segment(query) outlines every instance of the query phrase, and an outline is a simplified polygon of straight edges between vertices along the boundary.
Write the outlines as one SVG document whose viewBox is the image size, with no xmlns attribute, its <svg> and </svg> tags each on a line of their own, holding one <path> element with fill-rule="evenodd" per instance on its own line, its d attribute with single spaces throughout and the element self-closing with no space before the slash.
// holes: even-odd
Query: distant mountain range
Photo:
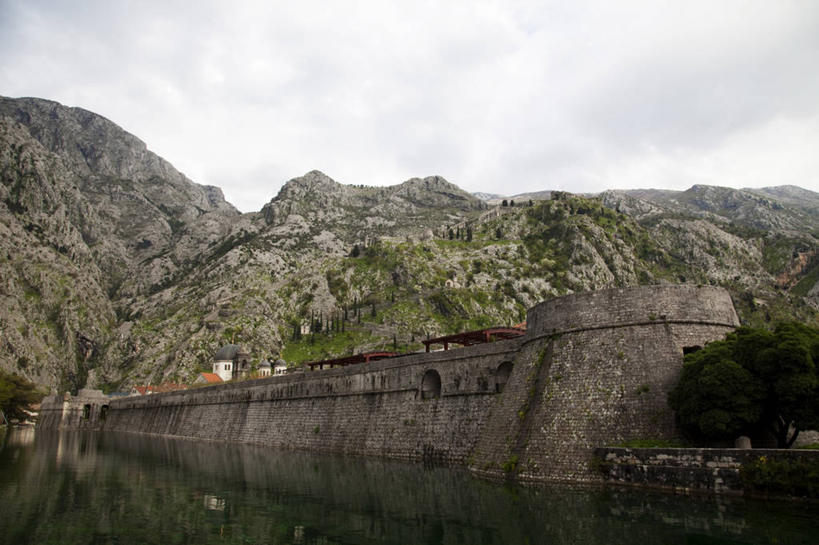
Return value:
<svg viewBox="0 0 819 545">
<path fill-rule="evenodd" d="M 783 205 L 793 209 L 792 219 L 798 229 L 812 229 L 819 215 L 819 194 L 793 185 L 759 188 L 747 188 L 739 190 L 703 185 L 696 185 L 685 191 L 650 189 L 610 190 L 597 194 L 591 193 L 581 194 L 586 197 L 599 197 L 609 200 L 617 200 L 618 196 L 629 196 L 645 202 L 653 204 L 667 212 L 674 210 L 684 210 L 688 213 L 697 214 L 711 213 L 731 221 L 738 218 L 737 209 L 742 209 L 742 214 L 757 216 L 758 224 L 761 228 L 771 227 L 770 222 L 761 216 L 768 216 L 772 222 L 774 217 L 764 211 L 772 206 L 779 211 Z M 484 193 L 473 193 L 474 196 L 492 205 L 500 205 L 504 201 L 525 204 L 530 200 L 538 201 L 551 199 L 552 191 L 539 191 L 506 196 Z"/>
<path fill-rule="evenodd" d="M 209 370 L 213 353 L 226 342 L 243 344 L 257 361 L 282 357 L 293 363 L 379 348 L 416 350 L 426 336 L 520 322 L 532 304 L 568 292 L 658 282 L 717 284 L 730 289 L 743 322 L 761 325 L 784 319 L 817 320 L 819 260 L 816 255 L 819 220 L 819 194 L 791 186 L 741 190 L 699 185 L 684 191 L 648 190 L 608 191 L 592 197 L 545 191 L 505 197 L 470 194 L 439 177 L 416 178 L 391 187 L 343 186 L 317 170 L 291 180 L 258 212 L 242 214 L 226 201 L 218 188 L 195 184 L 129 134 L 99 115 L 42 99 L 0 99 L 0 365 L 61 392 L 85 386 L 116 390 L 138 383 L 191 380 L 199 370 Z"/>
</svg>

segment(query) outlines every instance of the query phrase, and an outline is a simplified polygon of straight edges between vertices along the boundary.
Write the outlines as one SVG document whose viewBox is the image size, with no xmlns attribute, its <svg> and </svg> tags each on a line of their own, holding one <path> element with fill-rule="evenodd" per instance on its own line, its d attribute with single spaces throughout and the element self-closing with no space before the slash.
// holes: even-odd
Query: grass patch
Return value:
<svg viewBox="0 0 819 545">
<path fill-rule="evenodd" d="M 282 350 L 282 358 L 289 363 L 297 364 L 312 361 L 317 361 L 350 355 L 358 351 L 356 347 L 373 342 L 374 338 L 369 332 L 361 330 L 348 330 L 344 332 L 308 334 L 298 341 L 289 341 Z"/>
</svg>

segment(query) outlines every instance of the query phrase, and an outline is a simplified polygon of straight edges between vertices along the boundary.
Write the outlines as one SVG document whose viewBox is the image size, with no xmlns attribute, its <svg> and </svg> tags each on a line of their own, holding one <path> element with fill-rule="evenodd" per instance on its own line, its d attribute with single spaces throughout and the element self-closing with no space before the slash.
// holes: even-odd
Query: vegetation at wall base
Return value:
<svg viewBox="0 0 819 545">
<path fill-rule="evenodd" d="M 814 457 L 802 457 L 790 459 L 770 459 L 765 456 L 760 456 L 754 460 L 743 464 L 740 469 L 740 476 L 746 493 L 771 495 L 776 496 L 790 496 L 819 499 L 819 459 Z"/>
<path fill-rule="evenodd" d="M 740 435 L 759 436 L 769 432 L 775 437 L 779 448 L 790 448 L 801 430 L 819 428 L 819 374 L 815 363 L 819 360 L 819 330 L 797 323 L 791 322 L 777 325 L 773 332 L 744 326 L 729 334 L 725 340 L 708 344 L 704 349 L 687 355 L 678 384 L 670 393 L 668 401 L 682 430 L 694 441 L 700 443 L 716 440 L 731 440 Z"/>
</svg>

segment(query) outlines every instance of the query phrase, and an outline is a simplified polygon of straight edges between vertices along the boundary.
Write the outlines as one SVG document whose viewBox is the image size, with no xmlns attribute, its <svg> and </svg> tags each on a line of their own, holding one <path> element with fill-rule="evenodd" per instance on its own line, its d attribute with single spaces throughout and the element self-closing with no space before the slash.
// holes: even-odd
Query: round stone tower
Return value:
<svg viewBox="0 0 819 545">
<path fill-rule="evenodd" d="M 488 420 L 473 455 L 472 469 L 478 473 L 499 476 L 513 472 L 519 480 L 592 481 L 599 478 L 589 465 L 594 447 L 619 444 L 632 439 L 673 439 L 678 436 L 672 411 L 667 405 L 667 393 L 676 383 L 685 353 L 699 349 L 710 341 L 721 339 L 740 324 L 727 290 L 718 287 L 685 285 L 656 285 L 613 289 L 569 295 L 541 303 L 529 311 L 526 338 L 498 404 Z"/>
</svg>

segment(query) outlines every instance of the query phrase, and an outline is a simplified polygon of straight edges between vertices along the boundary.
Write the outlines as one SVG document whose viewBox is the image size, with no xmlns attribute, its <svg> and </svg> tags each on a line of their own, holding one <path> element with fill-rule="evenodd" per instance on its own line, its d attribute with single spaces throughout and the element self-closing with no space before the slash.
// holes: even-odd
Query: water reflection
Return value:
<svg viewBox="0 0 819 545">
<path fill-rule="evenodd" d="M 819 529 L 819 508 L 814 505 L 752 502 L 709 498 L 688 498 L 645 492 L 531 487 L 506 487 L 476 479 L 462 470 L 368 459 L 321 456 L 295 451 L 108 433 L 40 433 L 32 440 L 11 432 L 0 455 L 0 543 L 265 543 L 334 544 L 339 543 L 449 544 L 748 543 L 813 543 L 812 535 Z"/>
</svg>

